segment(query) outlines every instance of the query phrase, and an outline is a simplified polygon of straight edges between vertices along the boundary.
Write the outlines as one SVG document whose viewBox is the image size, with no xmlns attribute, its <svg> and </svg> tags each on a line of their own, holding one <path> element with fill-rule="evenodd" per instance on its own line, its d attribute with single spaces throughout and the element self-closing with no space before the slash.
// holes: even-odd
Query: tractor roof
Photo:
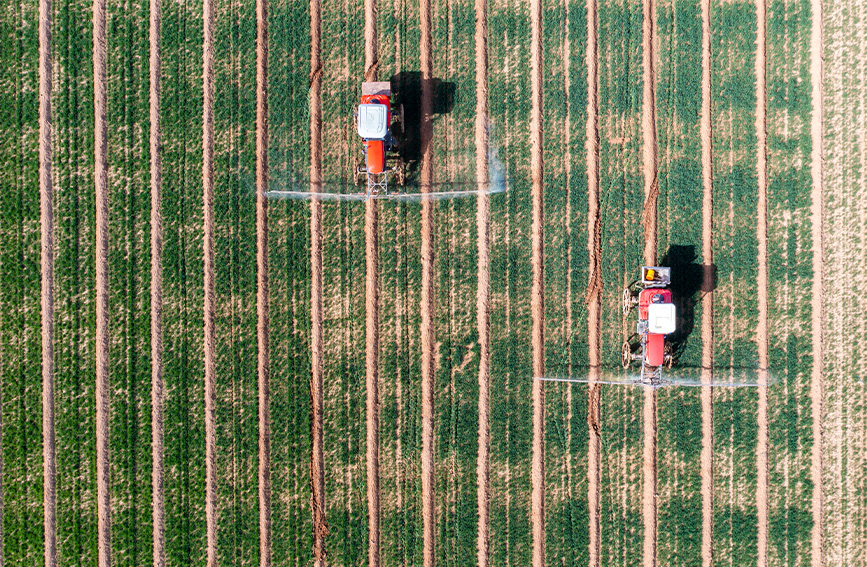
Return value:
<svg viewBox="0 0 867 567">
<path fill-rule="evenodd" d="M 376 140 L 381 140 L 385 138 L 388 129 L 387 118 L 387 107 L 382 104 L 360 104 L 358 108 L 358 133 L 362 138 Z"/>
</svg>

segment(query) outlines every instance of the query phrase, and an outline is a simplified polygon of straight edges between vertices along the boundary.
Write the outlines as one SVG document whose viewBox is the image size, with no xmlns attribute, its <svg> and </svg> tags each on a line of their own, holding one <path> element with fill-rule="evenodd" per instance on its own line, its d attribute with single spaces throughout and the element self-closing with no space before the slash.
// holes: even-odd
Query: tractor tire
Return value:
<svg viewBox="0 0 867 567">
<path fill-rule="evenodd" d="M 623 316 L 627 315 L 631 311 L 632 305 L 632 298 L 629 287 L 625 287 L 623 291 L 622 298 L 622 306 Z"/>
<path fill-rule="evenodd" d="M 623 368 L 627 368 L 631 365 L 632 359 L 632 352 L 631 347 L 628 341 L 624 341 L 622 348 L 622 357 L 621 361 Z"/>
<path fill-rule="evenodd" d="M 356 187 L 360 185 L 361 178 L 365 176 L 365 168 L 363 160 L 359 159 L 356 163 L 353 176 L 353 183 Z"/>
<path fill-rule="evenodd" d="M 664 361 L 663 365 L 666 369 L 670 369 L 674 366 L 676 361 L 675 359 L 676 351 L 674 347 L 671 342 L 666 342 L 665 346 Z"/>
</svg>

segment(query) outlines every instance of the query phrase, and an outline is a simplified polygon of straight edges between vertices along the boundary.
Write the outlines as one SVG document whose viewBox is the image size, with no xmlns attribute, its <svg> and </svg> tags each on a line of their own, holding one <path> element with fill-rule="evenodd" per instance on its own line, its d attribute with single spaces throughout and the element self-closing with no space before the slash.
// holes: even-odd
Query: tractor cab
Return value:
<svg viewBox="0 0 867 567">
<path fill-rule="evenodd" d="M 369 174 L 379 176 L 387 171 L 386 156 L 391 147 L 391 91 L 389 82 L 367 82 L 362 84 L 362 93 L 361 102 L 356 109 L 357 125 L 357 131 L 363 142 L 364 164 L 359 173 Z M 376 179 L 368 183 L 371 189 L 386 189 L 385 180 Z"/>
<path fill-rule="evenodd" d="M 374 102 L 364 102 L 358 106 L 358 133 L 361 138 L 368 140 L 384 140 L 388 132 L 388 105 L 377 100 Z M 363 97 L 365 98 L 374 99 L 374 97 Z"/>
</svg>

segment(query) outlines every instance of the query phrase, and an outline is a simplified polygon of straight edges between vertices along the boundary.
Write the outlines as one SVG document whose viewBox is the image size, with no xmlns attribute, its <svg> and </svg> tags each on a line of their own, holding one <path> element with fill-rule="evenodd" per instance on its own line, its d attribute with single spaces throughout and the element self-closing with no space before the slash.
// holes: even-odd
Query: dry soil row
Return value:
<svg viewBox="0 0 867 567">
<path fill-rule="evenodd" d="M 208 567 L 217 567 L 216 550 L 216 463 L 215 380 L 216 376 L 215 323 L 214 240 L 213 198 L 214 194 L 213 159 L 214 139 L 214 115 L 213 108 L 214 94 L 213 71 L 214 56 L 213 41 L 213 0 L 203 0 L 203 212 L 203 276 L 204 298 L 203 314 L 204 318 L 204 390 L 205 412 L 205 498 L 207 534 L 206 553 Z"/>
<path fill-rule="evenodd" d="M 530 142 L 531 148 L 532 204 L 532 235 L 531 239 L 532 255 L 532 282 L 531 295 L 532 333 L 531 337 L 533 376 L 542 377 L 545 372 L 544 337 L 544 305 L 543 180 L 542 88 L 543 83 L 542 34 L 542 11 L 541 0 L 532 0 L 530 5 L 531 25 L 531 94 L 532 100 Z M 532 481 L 531 508 L 532 540 L 533 546 L 532 561 L 534 567 L 543 567 L 545 563 L 545 495 L 544 439 L 545 431 L 544 404 L 544 382 L 534 379 L 532 388 L 533 430 L 531 476 Z"/>
<path fill-rule="evenodd" d="M 320 200 L 313 199 L 310 206 L 311 313 L 311 383 L 310 388 L 311 406 L 311 507 L 313 522 L 313 555 L 315 567 L 324 567 L 326 563 L 326 552 L 325 541 L 328 531 L 325 515 L 325 478 L 323 444 L 324 437 L 323 424 L 323 328 L 322 265 L 322 205 Z M 311 53 L 310 58 L 310 169 L 311 191 L 318 191 L 322 175 L 322 119 L 321 96 L 322 84 L 321 61 L 321 6 L 319 0 L 310 0 Z"/>
<path fill-rule="evenodd" d="M 366 365 L 366 457 L 368 520 L 368 567 L 380 567 L 379 446 L 379 299 L 378 200 L 369 199 L 365 203 L 365 247 L 366 269 L 365 291 Z M 375 81 L 378 64 L 376 12 L 376 0 L 364 0 L 365 22 L 364 32 L 365 42 L 365 81 Z"/>
<path fill-rule="evenodd" d="M 598 82 L 597 1 L 593 0 L 587 2 L 587 49 L 586 53 L 587 75 L 587 97 L 586 150 L 588 190 L 588 238 L 589 274 L 586 298 L 588 305 L 588 352 L 592 378 L 596 377 L 595 371 L 602 363 L 601 348 L 602 271 L 601 225 L 599 201 L 600 186 L 599 181 Z M 592 384 L 589 390 L 587 419 L 588 425 L 588 461 L 589 567 L 600 567 L 600 516 L 601 478 L 600 390 L 598 385 Z"/>
<path fill-rule="evenodd" d="M 108 193 L 106 94 L 106 0 L 95 0 L 93 12 L 93 63 L 94 67 L 95 157 L 96 241 L 96 439 L 97 508 L 98 512 L 98 561 L 100 567 L 109 567 L 111 563 L 109 472 L 109 392 L 108 291 Z"/>
</svg>

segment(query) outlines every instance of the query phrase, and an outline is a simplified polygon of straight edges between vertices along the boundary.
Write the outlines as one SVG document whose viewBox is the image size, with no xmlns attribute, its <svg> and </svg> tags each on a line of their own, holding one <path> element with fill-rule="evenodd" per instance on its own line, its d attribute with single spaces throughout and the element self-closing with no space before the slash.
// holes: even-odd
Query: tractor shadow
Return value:
<svg viewBox="0 0 867 567">
<path fill-rule="evenodd" d="M 415 173 L 419 170 L 422 156 L 425 150 L 422 141 L 422 75 L 420 71 L 408 71 L 395 74 L 390 79 L 394 103 L 393 112 L 398 113 L 401 105 L 403 105 L 404 119 L 400 125 L 395 127 L 395 134 L 402 139 L 401 155 L 407 163 L 407 176 L 411 179 L 415 178 Z M 456 87 L 455 83 L 444 81 L 438 78 L 432 78 L 431 83 L 433 97 L 432 112 L 434 121 L 436 116 L 450 113 L 453 109 Z"/>
<path fill-rule="evenodd" d="M 716 286 L 716 266 L 712 264 L 706 266 L 699 263 L 694 245 L 671 245 L 659 265 L 671 267 L 671 282 L 670 287 L 677 312 L 677 325 L 676 330 L 667 340 L 671 345 L 673 357 L 676 362 L 686 346 L 687 341 L 695 326 L 695 307 L 701 300 L 704 294 L 714 290 Z"/>
</svg>

